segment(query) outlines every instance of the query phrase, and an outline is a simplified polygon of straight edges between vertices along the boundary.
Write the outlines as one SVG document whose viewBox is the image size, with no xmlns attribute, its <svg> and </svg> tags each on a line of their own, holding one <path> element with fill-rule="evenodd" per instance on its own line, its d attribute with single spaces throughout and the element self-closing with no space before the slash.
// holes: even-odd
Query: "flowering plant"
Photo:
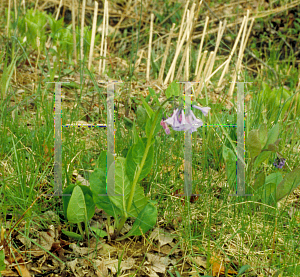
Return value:
<svg viewBox="0 0 300 277">
<path fill-rule="evenodd" d="M 251 189 L 254 194 L 254 200 L 261 201 L 267 204 L 275 204 L 298 186 L 300 185 L 300 168 L 296 168 L 285 174 L 285 176 L 279 171 L 284 167 L 286 159 L 281 156 L 283 156 L 279 151 L 279 143 L 282 138 L 278 138 L 279 134 L 279 124 L 274 125 L 268 132 L 266 124 L 262 124 L 258 129 L 254 129 L 250 131 L 246 140 L 246 144 L 250 158 L 250 163 L 247 169 L 248 180 L 251 185 Z M 227 177 L 232 183 L 235 179 L 236 171 L 236 156 L 232 150 L 224 146 L 223 151 L 223 156 L 225 160 Z M 272 165 L 277 169 L 277 171 L 266 176 L 265 168 L 261 169 L 262 162 L 268 161 L 272 153 L 276 153 L 277 157 Z"/>
</svg>

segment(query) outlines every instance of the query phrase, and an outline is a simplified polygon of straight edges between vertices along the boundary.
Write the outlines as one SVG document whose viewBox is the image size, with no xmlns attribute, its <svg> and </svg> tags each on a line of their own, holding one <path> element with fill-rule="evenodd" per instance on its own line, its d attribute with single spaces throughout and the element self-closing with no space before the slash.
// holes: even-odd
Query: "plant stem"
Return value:
<svg viewBox="0 0 300 277">
<path fill-rule="evenodd" d="M 143 157 L 140 164 L 139 164 L 137 173 L 136 173 L 133 181 L 129 198 L 126 211 L 124 216 L 121 217 L 120 223 L 117 229 L 117 235 L 118 235 L 124 224 L 127 218 L 127 215 L 130 210 L 132 203 L 134 195 L 135 189 L 135 187 L 137 183 L 145 162 L 150 148 L 153 135 L 156 125 L 156 123 L 159 113 L 162 108 L 161 106 L 156 113 L 151 129 L 149 136 L 147 140 L 147 143 Z"/>
</svg>

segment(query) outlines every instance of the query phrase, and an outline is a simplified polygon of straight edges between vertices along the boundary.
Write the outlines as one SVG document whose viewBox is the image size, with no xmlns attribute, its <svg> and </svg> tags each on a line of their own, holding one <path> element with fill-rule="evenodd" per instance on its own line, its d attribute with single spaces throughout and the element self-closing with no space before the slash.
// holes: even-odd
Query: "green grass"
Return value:
<svg viewBox="0 0 300 277">
<path fill-rule="evenodd" d="M 184 265 L 188 258 L 201 256 L 211 257 L 215 252 L 228 259 L 227 265 L 231 264 L 237 272 L 243 265 L 250 265 L 252 271 L 241 276 L 272 276 L 270 272 L 281 271 L 284 276 L 299 276 L 299 214 L 290 218 L 288 212 L 293 205 L 297 207 L 298 189 L 276 207 L 271 207 L 261 203 L 255 203 L 246 197 L 229 197 L 233 192 L 227 184 L 221 146 L 231 147 L 229 139 L 236 141 L 235 128 L 227 127 L 228 138 L 220 127 L 201 127 L 193 136 L 193 192 L 202 194 L 195 203 L 182 203 L 182 199 L 175 196 L 177 190 L 183 190 L 184 133 L 172 131 L 167 137 L 162 129 L 155 140 L 155 162 L 150 175 L 141 182 L 150 198 L 157 201 L 159 216 L 157 226 L 172 229 L 178 236 L 176 241 L 182 249 L 182 256 L 178 258 L 171 274 L 185 276 L 191 268 Z M 6 215 L 13 214 L 13 223 L 24 213 L 41 193 L 51 193 L 54 185 L 53 176 L 54 119 L 53 114 L 54 85 L 44 83 L 59 80 L 55 76 L 61 77 L 74 67 L 63 52 L 58 58 L 65 62 L 51 65 L 52 57 L 43 48 L 40 55 L 45 55 L 45 60 L 40 60 L 37 67 L 40 71 L 36 74 L 34 59 L 30 54 L 33 50 L 29 43 L 21 47 L 13 37 L 2 40 L 0 65 L 2 69 L 0 115 L 0 203 L 1 209 L 0 224 L 4 226 Z M 268 43 L 268 47 L 256 48 L 255 53 L 264 55 L 267 64 L 276 69 L 279 79 L 277 84 L 270 69 L 257 67 L 257 72 L 245 71 L 245 79 L 253 83 L 245 87 L 245 92 L 253 97 L 246 104 L 245 135 L 263 123 L 267 124 L 268 130 L 276 123 L 280 123 L 280 149 L 287 161 L 281 172 L 286 173 L 300 166 L 299 148 L 300 128 L 299 119 L 300 113 L 293 103 L 288 114 L 282 114 L 284 102 L 280 97 L 279 104 L 269 102 L 267 97 L 263 97 L 263 82 L 268 83 L 272 91 L 278 87 L 287 86 L 291 92 L 296 93 L 299 73 L 298 62 L 292 52 L 285 51 L 285 59 L 277 51 L 286 45 L 281 38 L 279 45 Z M 74 169 L 87 179 L 101 151 L 106 150 L 106 134 L 103 128 L 63 128 L 62 134 L 63 150 L 63 186 L 71 182 Z M 78 87 L 63 86 L 62 117 L 63 124 L 81 120 L 102 123 L 106 122 L 106 89 L 93 83 L 96 73 L 84 74 L 86 65 L 82 63 L 78 73 L 79 81 L 90 80 L 91 84 Z M 115 94 L 115 153 L 124 156 L 133 142 L 132 125 L 124 117 L 125 112 L 132 121 L 136 119 L 136 104 L 134 98 L 138 98 L 141 92 L 125 83 L 119 87 Z M 126 50 L 131 49 L 130 55 L 112 48 L 111 57 L 117 56 L 131 65 L 135 62 L 138 49 L 147 48 L 149 28 L 138 25 L 143 21 L 138 7 L 135 12 L 135 21 L 128 33 L 132 35 L 116 39 L 116 43 L 127 45 Z M 229 110 L 223 97 L 230 85 L 228 81 L 220 96 L 221 102 L 215 103 L 210 97 L 213 91 L 208 87 L 199 100 L 202 106 L 211 106 L 210 115 L 202 120 L 209 125 L 217 124 L 217 119 L 223 124 L 236 124 L 236 93 L 231 100 L 235 106 Z M 41 197 L 25 215 L 22 220 L 25 224 L 24 235 L 29 236 L 32 227 L 43 229 L 52 222 L 41 214 L 50 209 L 61 215 L 62 206 L 59 198 Z M 131 81 L 145 89 L 145 72 L 130 67 L 126 70 L 116 64 L 114 70 L 108 67 L 109 77 Z M 168 31 L 172 23 L 182 17 L 178 2 L 171 6 L 165 6 L 162 14 L 156 20 L 157 29 Z M 163 43 L 153 51 L 153 60 L 159 69 L 161 62 L 165 47 Z M 273 164 L 275 154 L 259 168 L 267 173 L 275 172 Z M 190 76 L 194 73 L 198 43 L 191 46 L 192 62 Z M 209 266 L 205 269 L 196 265 L 194 270 L 210 276 Z M 231 46 L 220 44 L 220 50 L 228 56 Z M 211 35 L 205 47 L 214 46 L 216 35 Z M 165 76 L 173 58 L 171 53 L 167 60 Z M 36 84 L 33 88 L 27 78 L 36 77 Z M 153 61 L 152 77 L 159 75 Z M 249 157 L 246 151 L 246 177 L 248 173 Z M 260 36 L 261 41 L 266 44 L 269 40 L 267 36 Z M 163 23 L 164 18 L 173 11 L 174 15 Z M 23 73 L 24 69 L 33 70 L 32 75 Z M 247 45 L 257 45 L 254 37 Z M 24 64 L 28 56 L 33 66 Z M 14 63 L 19 67 L 15 78 Z M 216 63 L 215 68 L 224 61 L 220 58 Z M 213 84 L 217 82 L 219 75 L 211 80 Z M 169 52 L 174 53 L 176 41 Z M 171 116 L 172 108 L 168 108 L 167 115 Z M 68 222 L 62 222 L 68 227 L 73 228 Z M 1 27 L 6 24 L 2 18 Z M 158 1 L 152 5 L 162 5 Z M 246 186 L 252 185 L 247 181 Z"/>
</svg>

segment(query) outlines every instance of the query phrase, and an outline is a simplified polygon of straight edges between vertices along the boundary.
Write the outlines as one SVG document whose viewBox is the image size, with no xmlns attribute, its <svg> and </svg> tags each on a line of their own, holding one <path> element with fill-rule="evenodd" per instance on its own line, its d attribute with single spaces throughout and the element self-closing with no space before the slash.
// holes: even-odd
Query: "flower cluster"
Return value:
<svg viewBox="0 0 300 277">
<path fill-rule="evenodd" d="M 174 131 L 185 131 L 189 130 L 190 133 L 195 132 L 199 127 L 203 126 L 203 122 L 199 119 L 197 119 L 192 111 L 190 111 L 189 115 L 185 115 L 183 110 L 181 109 L 177 109 L 173 112 L 172 116 L 165 120 L 162 120 L 161 124 L 165 130 L 167 134 L 171 133 L 166 124 L 166 123 L 172 127 Z M 211 108 L 207 107 L 202 108 L 194 105 L 191 107 L 201 110 L 205 117 L 208 113 Z"/>
<path fill-rule="evenodd" d="M 277 157 L 274 162 L 273 164 L 276 168 L 280 168 L 280 169 L 284 166 L 286 159 L 282 158 L 279 158 Z"/>
</svg>

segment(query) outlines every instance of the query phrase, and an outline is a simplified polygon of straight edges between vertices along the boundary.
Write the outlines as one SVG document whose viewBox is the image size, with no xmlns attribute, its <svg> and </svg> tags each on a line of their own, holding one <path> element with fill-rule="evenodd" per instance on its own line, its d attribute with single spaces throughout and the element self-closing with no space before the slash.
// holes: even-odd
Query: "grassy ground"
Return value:
<svg viewBox="0 0 300 277">
<path fill-rule="evenodd" d="M 184 133 L 174 131 L 168 136 L 161 130 L 155 138 L 155 161 L 150 175 L 140 182 L 146 195 L 157 203 L 158 219 L 155 228 L 161 232 L 157 239 L 151 230 L 144 235 L 118 241 L 91 236 L 80 243 L 62 233 L 61 229 L 77 231 L 77 226 L 67 221 L 63 214 L 61 199 L 43 195 L 52 193 L 54 183 L 53 163 L 54 131 L 53 121 L 54 85 L 45 82 L 66 81 L 71 83 L 62 85 L 62 124 L 73 123 L 106 124 L 106 87 L 96 82 L 107 78 L 122 81 L 115 93 L 115 153 L 125 157 L 134 140 L 134 128 L 143 134 L 143 128 L 135 124 L 141 95 L 149 95 L 148 87 L 152 87 L 157 93 L 161 92 L 160 100 L 166 99 L 165 91 L 171 80 L 164 84 L 175 55 L 181 23 L 186 2 L 162 1 L 116 1 L 109 3 L 109 24 L 112 30 L 107 39 L 106 66 L 104 72 L 98 72 L 102 32 L 96 40 L 91 67 L 87 70 L 94 7 L 87 4 L 85 24 L 90 29 L 85 34 L 84 60 L 80 62 L 80 27 L 81 9 L 75 9 L 79 16 L 77 32 L 77 63 L 73 54 L 72 28 L 62 33 L 71 22 L 72 1 L 68 1 L 62 6 L 59 18 L 64 14 L 64 20 L 54 20 L 58 7 L 56 2 L 39 0 L 36 11 L 46 11 L 52 19 L 31 13 L 36 1 L 26 2 L 26 22 L 23 5 L 19 6 L 18 14 L 11 3 L 10 24 L 7 33 L 8 3 L 1 3 L 1 40 L 0 169 L 1 243 L 4 249 L 18 249 L 9 263 L 6 250 L 6 269 L 1 267 L 5 257 L 0 255 L 0 266 L 3 276 L 19 276 L 29 276 L 22 263 L 26 262 L 31 275 L 40 276 L 47 272 L 53 276 L 238 276 L 276 276 L 300 276 L 299 249 L 299 189 L 295 190 L 273 206 L 249 197 L 233 197 L 228 195 L 234 192 L 227 182 L 226 168 L 222 152 L 223 146 L 232 147 L 230 142 L 236 142 L 236 128 L 213 126 L 200 128 L 192 135 L 193 151 L 193 191 L 202 195 L 192 201 L 185 201 L 176 195 L 184 187 Z M 198 84 L 194 85 L 194 100 L 201 106 L 211 106 L 210 116 L 201 118 L 207 124 L 236 124 L 237 102 L 236 90 L 230 91 L 235 72 L 240 73 L 240 81 L 252 82 L 245 86 L 245 136 L 264 123 L 268 130 L 279 123 L 279 151 L 287 161 L 282 169 L 273 167 L 274 153 L 255 170 L 269 174 L 279 172 L 284 176 L 299 167 L 300 110 L 299 79 L 300 40 L 299 2 L 283 1 L 249 3 L 241 1 L 226 4 L 219 1 L 203 2 L 190 34 L 180 50 L 173 79 L 199 81 L 205 73 L 206 60 L 199 80 L 195 75 L 199 46 L 204 28 L 206 15 L 210 17 L 202 51 L 212 51 L 216 48 L 220 20 L 227 20 L 227 27 L 222 35 L 211 73 L 229 58 L 246 11 L 251 8 L 250 17 L 255 19 L 249 37 L 244 56 L 239 56 L 241 37 L 222 82 L 218 85 L 223 67 L 207 82 L 197 96 Z M 79 175 L 88 180 L 97 163 L 98 156 L 107 146 L 105 128 L 62 128 L 63 186 L 74 182 Z M 246 190 L 250 190 L 256 178 L 250 163 L 249 149 L 246 148 Z M 147 57 L 150 27 L 150 11 L 155 14 L 149 76 L 147 81 Z M 107 223 L 107 216 L 97 208 L 96 213 L 88 224 Z M 165 52 L 172 23 L 176 24 L 168 53 Z M 99 2 L 98 27 L 102 26 L 104 4 Z M 165 55 L 166 63 L 160 80 L 159 75 Z M 185 57 L 185 47 L 189 47 L 189 62 Z M 169 104 L 166 114 L 170 117 L 173 107 Z M 92 253 L 87 252 L 88 247 L 98 249 Z M 57 30 L 57 40 L 50 29 Z M 149 97 L 149 105 L 154 103 L 153 97 Z M 129 219 L 127 226 L 133 225 Z M 239 59 L 242 65 L 237 67 Z M 42 248 L 45 252 L 37 253 Z"/>
</svg>

